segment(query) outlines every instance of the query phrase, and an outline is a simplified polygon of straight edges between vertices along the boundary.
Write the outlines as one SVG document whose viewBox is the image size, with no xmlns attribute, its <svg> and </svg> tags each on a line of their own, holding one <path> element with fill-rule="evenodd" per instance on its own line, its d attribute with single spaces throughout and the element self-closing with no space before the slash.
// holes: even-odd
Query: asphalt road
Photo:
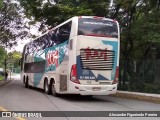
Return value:
<svg viewBox="0 0 160 120">
<path fill-rule="evenodd" d="M 12 81 L 2 86 L 0 86 L 0 111 L 5 111 L 3 110 L 12 111 L 160 111 L 160 104 L 153 103 L 140 101 L 132 100 L 125 99 L 107 96 L 94 96 L 91 98 L 84 97 L 76 95 L 64 95 L 59 97 L 55 97 L 51 95 L 48 95 L 44 94 L 43 90 L 37 89 L 33 89 L 35 88 L 29 89 L 25 88 L 21 80 L 19 80 L 17 76 Z M 10 120 L 14 119 L 23 120 L 76 120 L 125 120 L 123 119 L 127 120 L 130 118 L 126 117 L 53 117 L 51 118 L 48 117 L 44 118 L 0 118 L 0 120 L 2 119 Z M 132 117 L 129 119 L 136 120 L 159 120 L 159 118 L 157 117 Z"/>
</svg>

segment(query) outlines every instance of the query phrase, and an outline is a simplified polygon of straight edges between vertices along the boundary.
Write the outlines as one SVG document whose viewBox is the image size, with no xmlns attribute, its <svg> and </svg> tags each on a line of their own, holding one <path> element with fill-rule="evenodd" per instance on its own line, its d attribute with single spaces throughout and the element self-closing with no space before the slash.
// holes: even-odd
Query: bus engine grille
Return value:
<svg viewBox="0 0 160 120">
<path fill-rule="evenodd" d="M 80 65 L 82 69 L 95 70 L 112 70 L 114 63 L 115 52 L 111 50 L 107 50 L 95 49 L 80 49 Z"/>
</svg>

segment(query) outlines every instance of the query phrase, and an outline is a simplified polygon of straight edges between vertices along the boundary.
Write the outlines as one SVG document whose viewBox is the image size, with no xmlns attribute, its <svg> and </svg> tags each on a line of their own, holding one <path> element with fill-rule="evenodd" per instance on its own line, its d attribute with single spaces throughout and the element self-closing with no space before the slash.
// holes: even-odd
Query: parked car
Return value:
<svg viewBox="0 0 160 120">
<path fill-rule="evenodd" d="M 0 76 L 5 76 L 5 75 L 4 71 L 0 71 Z"/>
</svg>

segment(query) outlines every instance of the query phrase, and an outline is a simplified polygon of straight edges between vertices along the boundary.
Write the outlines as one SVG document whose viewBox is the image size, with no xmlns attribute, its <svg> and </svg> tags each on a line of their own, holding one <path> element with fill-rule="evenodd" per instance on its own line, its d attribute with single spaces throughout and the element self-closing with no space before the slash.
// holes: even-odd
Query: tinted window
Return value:
<svg viewBox="0 0 160 120">
<path fill-rule="evenodd" d="M 69 40 L 70 33 L 71 29 L 71 22 L 69 22 L 54 30 L 49 31 L 48 33 L 35 40 L 27 45 L 26 50 L 26 54 L 32 54 L 40 50 L 43 50 L 44 49 L 52 46 L 55 45 L 62 43 L 68 40 Z"/>
<path fill-rule="evenodd" d="M 24 72 L 29 73 L 43 73 L 45 68 L 45 61 L 38 61 L 40 62 L 36 62 L 26 63 L 24 65 Z"/>
<path fill-rule="evenodd" d="M 52 35 L 51 40 L 54 44 L 54 45 L 62 43 L 68 40 L 69 40 L 70 33 L 71 29 L 71 22 L 70 22 L 66 24 L 65 24 L 58 28 L 53 31 Z"/>
<path fill-rule="evenodd" d="M 21 64 L 20 62 L 21 70 L 22 72 L 23 68 L 23 64 L 25 56 L 26 44 L 23 49 L 21 61 L 20 59 Z"/>
<path fill-rule="evenodd" d="M 96 36 L 100 36 L 109 37 L 118 38 L 118 30 L 117 23 L 113 21 L 104 20 L 100 19 L 86 18 L 81 18 L 79 19 L 78 28 L 78 35 Z"/>
</svg>

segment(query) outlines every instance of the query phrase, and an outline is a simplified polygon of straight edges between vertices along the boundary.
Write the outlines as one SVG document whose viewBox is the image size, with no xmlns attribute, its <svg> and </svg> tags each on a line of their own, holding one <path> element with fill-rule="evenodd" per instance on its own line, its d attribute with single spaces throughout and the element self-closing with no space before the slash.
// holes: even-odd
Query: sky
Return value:
<svg viewBox="0 0 160 120">
<path fill-rule="evenodd" d="M 38 37 L 42 35 L 42 33 L 38 31 L 39 25 L 40 27 L 40 22 L 36 22 L 36 24 L 34 25 L 29 25 L 28 22 L 30 21 L 32 20 L 30 20 L 26 18 L 25 18 L 23 22 L 24 22 L 24 25 L 25 23 L 27 27 L 31 29 L 27 30 L 29 34 L 34 35 Z M 12 46 L 14 47 L 10 49 L 7 49 L 7 52 L 11 52 L 17 50 L 15 51 L 19 51 L 22 52 L 23 50 L 24 45 L 33 40 L 32 38 L 25 38 L 22 40 L 17 40 L 17 45 L 16 46 Z M 51 3 L 54 4 L 55 4 L 54 0 L 50 0 Z M 12 1 L 12 2 L 16 2 L 18 4 L 20 3 L 16 1 Z M 43 3 L 47 2 L 47 0 L 44 0 Z M 23 17 L 23 14 L 22 15 Z"/>
<path fill-rule="evenodd" d="M 33 39 L 30 38 L 24 38 L 23 40 L 19 40 L 17 41 L 17 45 L 16 46 L 13 46 L 13 48 L 12 49 L 7 49 L 7 52 L 11 52 L 16 50 L 16 51 L 19 51 L 22 52 L 23 51 L 23 48 L 25 44 L 27 44 L 28 42 L 32 41 Z M 36 27 L 32 27 L 32 29 L 29 30 L 29 31 L 32 35 L 40 36 L 41 35 L 41 33 L 38 32 L 38 29 Z M 40 33 L 38 34 L 38 33 Z"/>
</svg>

